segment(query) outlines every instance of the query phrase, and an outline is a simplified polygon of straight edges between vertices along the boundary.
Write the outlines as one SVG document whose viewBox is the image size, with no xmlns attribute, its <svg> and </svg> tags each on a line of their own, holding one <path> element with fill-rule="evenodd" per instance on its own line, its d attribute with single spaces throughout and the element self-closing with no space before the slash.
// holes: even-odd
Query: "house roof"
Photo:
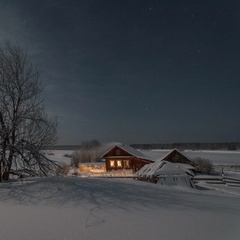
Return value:
<svg viewBox="0 0 240 240">
<path fill-rule="evenodd" d="M 117 147 L 123 150 L 133 156 L 144 159 L 148 159 L 151 160 L 151 159 L 139 151 L 135 149 L 128 145 L 122 144 L 123 145 L 119 144 L 117 145 L 115 145 L 108 150 L 103 154 L 102 154 L 100 158 L 104 158 L 104 156 L 108 154 L 110 151 L 116 147 Z"/>
<path fill-rule="evenodd" d="M 162 165 L 165 163 L 162 161 L 158 160 L 153 163 L 147 164 L 140 169 L 136 174 L 138 177 L 150 177 L 154 175 L 156 171 L 157 170 L 162 167 Z"/>
<path fill-rule="evenodd" d="M 184 151 L 179 151 L 179 150 L 175 148 L 171 150 L 163 149 L 165 150 L 160 149 L 154 150 L 140 150 L 140 151 L 151 159 L 155 161 L 162 160 L 164 160 L 175 151 L 179 153 L 179 154 L 183 156 L 190 161 L 192 162 L 190 163 L 194 163 L 194 160 Z"/>
<path fill-rule="evenodd" d="M 194 164 L 194 161 L 189 157 L 177 149 L 175 147 L 174 149 L 162 157 L 161 160 L 164 160 L 175 151 L 179 153 L 179 154 L 183 156 L 187 159 L 192 163 Z"/>
<path fill-rule="evenodd" d="M 170 163 L 172 162 L 162 161 L 166 164 L 163 164 L 161 168 L 157 170 L 156 169 L 155 175 L 179 175 L 186 174 L 186 171 L 185 171 L 176 164 Z"/>
<path fill-rule="evenodd" d="M 141 177 L 146 177 L 146 178 L 159 175 L 174 175 L 172 176 L 181 175 L 186 175 L 187 173 L 191 175 L 192 175 L 192 172 L 190 170 L 182 168 L 182 167 L 177 164 L 172 163 L 168 161 L 160 160 L 157 161 L 146 165 L 142 168 L 136 173 L 136 176 Z"/>
</svg>

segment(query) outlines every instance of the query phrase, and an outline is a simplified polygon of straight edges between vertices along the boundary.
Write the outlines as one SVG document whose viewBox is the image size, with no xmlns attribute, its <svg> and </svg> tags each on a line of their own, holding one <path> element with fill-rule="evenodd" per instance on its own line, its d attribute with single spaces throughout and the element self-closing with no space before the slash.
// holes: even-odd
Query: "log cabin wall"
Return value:
<svg viewBox="0 0 240 240">
<path fill-rule="evenodd" d="M 145 165 L 150 163 L 150 161 L 148 160 L 137 158 L 136 157 L 116 158 L 115 158 L 110 157 L 105 159 L 106 163 L 106 170 L 108 171 L 125 169 L 127 170 L 132 169 L 134 173 L 135 172 L 139 170 Z"/>
<path fill-rule="evenodd" d="M 107 171 L 116 170 L 124 169 L 129 170 L 127 169 L 132 169 L 132 161 L 131 157 L 126 158 L 122 159 L 124 158 L 114 158 L 108 157 L 110 158 L 106 158 L 106 169 Z"/>
</svg>

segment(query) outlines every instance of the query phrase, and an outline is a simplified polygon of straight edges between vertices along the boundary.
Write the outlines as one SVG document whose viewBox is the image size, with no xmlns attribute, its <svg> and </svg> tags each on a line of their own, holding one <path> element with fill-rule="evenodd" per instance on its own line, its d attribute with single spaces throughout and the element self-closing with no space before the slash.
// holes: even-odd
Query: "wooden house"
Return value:
<svg viewBox="0 0 240 240">
<path fill-rule="evenodd" d="M 146 156 L 137 150 L 133 148 L 128 145 L 115 145 L 101 156 L 101 160 L 105 160 L 106 168 L 107 171 L 118 170 L 124 170 L 122 169 L 129 170 L 133 170 L 131 171 L 136 172 L 139 170 L 146 164 L 148 164 L 154 162 L 154 161 L 150 159 Z"/>
</svg>

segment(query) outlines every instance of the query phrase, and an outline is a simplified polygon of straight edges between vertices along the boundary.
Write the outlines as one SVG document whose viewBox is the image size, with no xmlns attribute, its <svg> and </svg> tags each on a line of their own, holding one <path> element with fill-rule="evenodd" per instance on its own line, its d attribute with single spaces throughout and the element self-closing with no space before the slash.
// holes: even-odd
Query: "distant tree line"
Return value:
<svg viewBox="0 0 240 240">
<path fill-rule="evenodd" d="M 240 142 L 234 142 L 228 143 L 230 142 L 227 142 L 223 143 L 173 143 L 161 144 L 157 143 L 149 144 L 131 144 L 132 147 L 136 149 L 175 149 L 173 148 L 182 149 L 203 150 L 235 150 L 240 149 Z"/>
<path fill-rule="evenodd" d="M 204 150 L 235 150 L 240 149 L 240 142 L 233 142 L 231 143 L 228 142 L 224 143 L 165 143 L 161 144 L 157 143 L 149 144 L 130 144 L 133 148 L 138 149 L 171 149 L 175 148 L 179 149 L 183 149 Z M 44 149 L 57 150 L 77 150 L 81 149 L 82 145 L 81 144 L 79 145 L 58 145 L 47 147 L 45 145 Z"/>
</svg>

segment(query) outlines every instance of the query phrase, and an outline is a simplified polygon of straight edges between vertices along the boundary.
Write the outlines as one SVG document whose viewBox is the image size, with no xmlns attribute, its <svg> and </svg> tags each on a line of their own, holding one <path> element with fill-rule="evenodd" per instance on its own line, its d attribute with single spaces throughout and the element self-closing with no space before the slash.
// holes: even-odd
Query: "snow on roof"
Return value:
<svg viewBox="0 0 240 240">
<path fill-rule="evenodd" d="M 117 145 L 118 147 L 124 150 L 132 155 L 136 156 L 137 157 L 144 158 L 148 158 L 148 157 L 136 149 L 135 149 L 128 145 Z"/>
<path fill-rule="evenodd" d="M 168 161 L 160 160 L 157 161 L 146 165 L 136 173 L 136 176 L 141 177 L 146 177 L 146 178 L 159 175 L 186 175 L 186 173 L 188 173 L 190 174 L 189 170 L 185 169 L 184 169 L 177 164 L 172 163 Z"/>
<path fill-rule="evenodd" d="M 139 158 L 147 159 L 151 160 L 151 159 L 139 151 L 135 149 L 128 145 L 122 144 L 118 144 L 116 145 L 115 145 L 108 150 L 103 154 L 102 154 L 101 158 L 113 149 L 113 148 L 118 147 L 125 151 L 131 155 Z"/>
<path fill-rule="evenodd" d="M 136 172 L 137 177 L 138 176 L 142 176 L 147 169 L 149 168 L 149 164 L 144 165 L 139 171 Z"/>
<path fill-rule="evenodd" d="M 180 154 L 186 158 L 190 161 L 193 162 L 193 160 L 182 152 L 175 148 L 161 158 L 161 160 L 163 160 L 169 155 L 173 152 L 176 151 Z"/>
<path fill-rule="evenodd" d="M 137 172 L 136 175 L 139 177 L 150 177 L 154 175 L 157 169 L 161 168 L 163 163 L 163 162 L 158 160 L 158 161 L 146 165 Z"/>
<path fill-rule="evenodd" d="M 195 167 L 189 164 L 183 163 L 174 163 L 176 164 L 180 167 L 185 169 L 194 170 L 195 168 Z"/>
<path fill-rule="evenodd" d="M 156 176 L 161 175 L 181 175 L 185 174 L 186 176 L 186 172 L 181 168 L 177 165 L 167 161 L 162 161 L 166 164 L 163 164 L 161 168 L 156 171 L 155 174 Z"/>
<path fill-rule="evenodd" d="M 175 148 L 171 150 L 163 149 L 165 150 L 160 149 L 156 150 L 139 150 L 143 153 L 149 158 L 154 161 L 166 160 L 164 159 L 174 151 L 176 151 L 190 161 L 194 163 L 194 160 L 189 157 L 185 152 L 181 151 L 179 151 L 179 150 Z M 189 163 L 188 165 L 190 166 Z"/>
<path fill-rule="evenodd" d="M 164 162 L 158 161 L 156 162 L 144 165 L 136 174 L 138 177 L 149 177 L 153 175 L 154 175 L 155 171 L 161 167 L 163 163 Z"/>
</svg>

